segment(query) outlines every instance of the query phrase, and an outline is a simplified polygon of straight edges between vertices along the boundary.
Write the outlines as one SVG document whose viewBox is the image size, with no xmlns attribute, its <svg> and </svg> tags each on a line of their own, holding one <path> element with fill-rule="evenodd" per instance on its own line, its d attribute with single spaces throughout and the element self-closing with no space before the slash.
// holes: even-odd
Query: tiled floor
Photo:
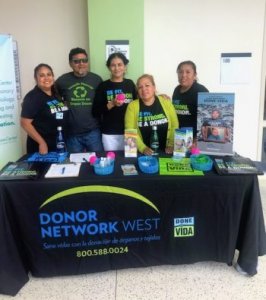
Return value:
<svg viewBox="0 0 266 300">
<path fill-rule="evenodd" d="M 16 297 L 12 297 L 0 295 L 1 300 L 13 299 L 26 300 L 62 300 L 125 300 L 129 299 L 140 300 L 151 300 L 149 299 L 167 300 L 182 299 L 180 300 L 202 299 L 207 300 L 211 299 L 258 300 L 266 299 L 266 255 L 259 258 L 258 274 L 251 278 L 241 275 L 232 267 L 228 267 L 226 264 L 211 262 L 198 263 L 190 265 L 164 266 L 136 269 L 130 269 L 77 276 L 44 279 L 32 278 L 21 290 Z M 260 177 L 260 185 L 262 200 L 264 208 L 264 214 L 266 217 L 266 177 Z"/>
</svg>

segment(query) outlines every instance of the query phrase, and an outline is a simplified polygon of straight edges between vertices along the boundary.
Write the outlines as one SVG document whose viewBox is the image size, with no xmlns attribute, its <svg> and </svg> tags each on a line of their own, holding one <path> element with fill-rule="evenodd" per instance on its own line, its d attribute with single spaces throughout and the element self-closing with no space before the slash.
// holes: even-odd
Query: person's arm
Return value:
<svg viewBox="0 0 266 300">
<path fill-rule="evenodd" d="M 141 134 L 137 125 L 138 121 L 137 119 L 138 117 L 138 111 L 137 107 L 140 105 L 134 101 L 127 106 L 127 108 L 125 116 L 125 129 L 137 129 L 137 145 L 138 151 L 145 154 L 146 155 L 150 155 L 148 150 L 146 148 L 148 148 L 143 142 L 141 135 Z"/>
<path fill-rule="evenodd" d="M 168 136 L 168 140 L 167 140 L 165 152 L 169 154 L 173 152 L 174 146 L 174 139 L 175 131 L 178 127 L 179 129 L 179 122 L 176 113 L 175 109 L 172 103 L 167 100 L 163 100 L 163 101 L 167 101 L 167 107 L 169 119 L 169 127 L 170 125 Z"/>
<path fill-rule="evenodd" d="M 47 144 L 40 134 L 39 134 L 35 128 L 32 124 L 33 119 L 30 119 L 21 117 L 21 121 L 20 122 L 22 127 L 26 132 L 34 141 L 38 143 L 39 147 L 39 153 L 42 154 L 47 154 L 48 152 L 48 148 Z"/>
</svg>

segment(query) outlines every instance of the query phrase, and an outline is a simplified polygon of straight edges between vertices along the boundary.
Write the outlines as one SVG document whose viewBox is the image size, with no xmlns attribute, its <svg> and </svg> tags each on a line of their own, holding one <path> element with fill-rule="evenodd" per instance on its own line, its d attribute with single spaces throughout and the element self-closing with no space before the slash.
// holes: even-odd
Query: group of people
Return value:
<svg viewBox="0 0 266 300">
<path fill-rule="evenodd" d="M 197 100 L 198 92 L 209 92 L 206 88 L 198 83 L 196 65 L 191 61 L 185 61 L 179 64 L 177 70 L 179 84 L 175 89 L 171 100 L 164 95 L 157 95 L 153 76 L 148 74 L 141 75 L 135 84 L 132 80 L 125 78 L 125 73 L 129 62 L 123 53 L 114 53 L 109 56 L 106 65 L 110 72 L 110 79 L 103 81 L 100 76 L 89 71 L 89 62 L 87 52 L 81 48 L 73 48 L 69 54 L 69 64 L 72 71 L 61 76 L 56 81 L 52 68 L 46 64 L 39 64 L 34 71 L 36 85 L 25 97 L 22 104 L 21 119 L 21 125 L 27 134 L 27 153 L 38 152 L 42 154 L 56 150 L 56 126 L 63 126 L 65 135 L 67 148 L 69 153 L 88 152 L 115 151 L 124 149 L 124 129 L 137 129 L 137 147 L 139 152 L 149 156 L 153 154 L 150 144 L 150 139 L 152 128 L 156 124 L 159 138 L 159 150 L 169 154 L 173 153 L 174 141 L 174 131 L 179 127 L 192 127 L 194 137 L 196 137 L 197 123 Z"/>
</svg>

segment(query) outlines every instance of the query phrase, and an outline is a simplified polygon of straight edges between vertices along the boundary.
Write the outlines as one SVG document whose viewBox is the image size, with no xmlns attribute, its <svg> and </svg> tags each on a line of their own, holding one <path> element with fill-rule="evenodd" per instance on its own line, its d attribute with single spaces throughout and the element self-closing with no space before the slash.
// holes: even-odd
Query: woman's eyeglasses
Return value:
<svg viewBox="0 0 266 300">
<path fill-rule="evenodd" d="M 82 59 L 74 59 L 71 61 L 75 64 L 86 63 L 88 63 L 88 58 L 84 58 Z"/>
</svg>

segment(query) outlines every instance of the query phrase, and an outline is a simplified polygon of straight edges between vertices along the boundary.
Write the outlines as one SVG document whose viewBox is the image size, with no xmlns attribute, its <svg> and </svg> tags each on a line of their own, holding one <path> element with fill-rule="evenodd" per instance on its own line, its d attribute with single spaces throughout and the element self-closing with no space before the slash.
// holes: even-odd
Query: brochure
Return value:
<svg viewBox="0 0 266 300">
<path fill-rule="evenodd" d="M 124 132 L 124 153 L 125 157 L 137 157 L 137 129 L 126 129 Z"/>
<path fill-rule="evenodd" d="M 262 175 L 264 174 L 263 170 L 259 169 L 256 165 L 251 159 L 243 157 L 227 156 L 223 156 L 225 157 L 218 158 L 214 158 L 214 166 L 216 170 L 219 175 L 223 175 L 244 174 L 253 174 Z"/>
<path fill-rule="evenodd" d="M 234 127 L 234 100 L 235 96 L 234 93 L 198 93 L 197 127 L 197 146 L 201 153 L 219 156 L 229 155 L 233 155 Z"/>
<path fill-rule="evenodd" d="M 174 147 L 173 156 L 178 158 L 179 157 L 185 157 L 188 150 L 192 147 L 193 141 L 193 128 L 187 127 L 182 127 L 180 128 L 175 130 L 174 141 Z"/>
<path fill-rule="evenodd" d="M 171 158 L 159 158 L 159 170 L 160 168 L 159 174 L 162 175 L 180 175 L 184 176 L 193 175 L 195 176 L 204 175 L 203 171 L 194 170 L 191 165 L 190 160 L 190 158 L 175 159 Z"/>
<path fill-rule="evenodd" d="M 78 177 L 79 175 L 79 174 L 81 163 L 70 163 L 66 164 L 51 164 L 50 168 L 49 169 L 45 175 L 45 178 L 51 178 L 74 177 Z"/>
<path fill-rule="evenodd" d="M 121 165 L 122 171 L 123 171 L 123 175 L 129 176 L 130 175 L 138 175 L 138 172 L 134 164 L 123 164 L 125 165 Z"/>
<path fill-rule="evenodd" d="M 26 161 L 20 161 L 18 162 L 9 162 L 1 169 L 0 174 L 0 180 L 7 180 L 28 179 L 35 179 L 39 178 L 42 173 L 44 172 L 43 168 L 36 163 L 30 163 Z"/>
</svg>

